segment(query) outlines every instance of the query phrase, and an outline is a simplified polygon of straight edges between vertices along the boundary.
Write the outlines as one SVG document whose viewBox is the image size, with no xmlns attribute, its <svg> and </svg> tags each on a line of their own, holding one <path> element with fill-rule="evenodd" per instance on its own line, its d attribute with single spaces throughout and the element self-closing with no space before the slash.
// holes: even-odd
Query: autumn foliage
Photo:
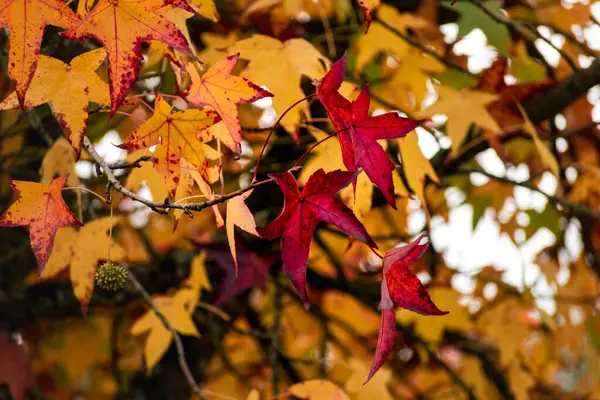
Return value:
<svg viewBox="0 0 600 400">
<path fill-rule="evenodd" d="M 387 2 L 378 0 L 0 0 L 0 67 L 0 284 L 0 398 L 27 399 L 111 398 L 210 399 L 492 399 L 599 398 L 600 148 L 598 113 L 600 74 L 600 7 L 587 1 L 480 0 Z"/>
</svg>

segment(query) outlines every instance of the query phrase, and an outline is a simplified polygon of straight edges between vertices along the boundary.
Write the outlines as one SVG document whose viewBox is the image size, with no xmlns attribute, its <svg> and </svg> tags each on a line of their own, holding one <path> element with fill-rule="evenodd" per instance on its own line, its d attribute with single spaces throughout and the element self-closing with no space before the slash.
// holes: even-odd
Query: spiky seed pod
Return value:
<svg viewBox="0 0 600 400">
<path fill-rule="evenodd" d="M 107 261 L 98 267 L 95 275 L 96 285 L 106 291 L 116 292 L 123 287 L 128 278 L 128 273 L 126 269 L 120 265 Z"/>
</svg>

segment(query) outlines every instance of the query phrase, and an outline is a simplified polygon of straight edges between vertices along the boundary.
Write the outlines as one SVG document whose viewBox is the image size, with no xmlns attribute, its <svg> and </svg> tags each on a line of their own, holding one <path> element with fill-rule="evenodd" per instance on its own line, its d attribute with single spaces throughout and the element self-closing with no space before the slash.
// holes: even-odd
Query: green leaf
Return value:
<svg viewBox="0 0 600 400">
<path fill-rule="evenodd" d="M 453 69 L 448 69 L 434 76 L 442 85 L 450 88 L 456 90 L 461 90 L 465 88 L 474 88 L 477 84 L 477 80 L 473 77 L 465 74 L 457 70 Z"/>
<path fill-rule="evenodd" d="M 530 221 L 526 231 L 529 231 L 528 237 L 530 237 L 541 228 L 545 228 L 549 230 L 557 237 L 559 236 L 561 230 L 561 226 L 560 222 L 562 217 L 560 213 L 549 203 L 548 203 L 543 211 L 539 213 L 534 210 L 527 210 L 526 213 L 529 217 Z"/>
<path fill-rule="evenodd" d="M 468 34 L 477 28 L 481 29 L 487 38 L 489 43 L 497 49 L 502 55 L 508 55 L 508 44 L 510 37 L 508 28 L 503 24 L 498 22 L 478 7 L 470 2 L 457 2 L 453 7 L 447 2 L 442 4 L 447 7 L 459 13 L 460 17 L 458 21 L 458 36 L 460 37 Z M 501 7 L 501 3 L 497 1 L 485 1 L 481 3 L 484 8 L 494 15 L 505 19 L 504 14 L 500 11 Z"/>
</svg>

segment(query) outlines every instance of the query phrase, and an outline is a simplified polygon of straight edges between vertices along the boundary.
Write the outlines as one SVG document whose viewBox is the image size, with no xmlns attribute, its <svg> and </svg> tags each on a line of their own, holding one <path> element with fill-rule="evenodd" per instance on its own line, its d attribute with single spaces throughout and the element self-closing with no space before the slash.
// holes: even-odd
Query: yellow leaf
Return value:
<svg viewBox="0 0 600 400">
<path fill-rule="evenodd" d="M 362 71 L 366 65 L 374 59 L 377 54 L 381 52 L 391 54 L 401 58 L 408 51 L 410 47 L 408 43 L 383 25 L 378 22 L 374 22 L 369 29 L 368 32 L 359 39 L 356 44 L 357 51 L 356 66 L 356 71 Z M 400 13 L 393 7 L 382 3 L 377 12 L 378 17 L 387 24 L 393 27 L 398 31 L 406 35 L 409 29 L 417 30 L 429 26 L 426 21 L 409 13 Z"/>
<path fill-rule="evenodd" d="M 515 297 L 510 297 L 505 300 L 486 309 L 486 311 L 478 318 L 477 323 L 478 328 L 485 333 L 487 337 L 496 343 L 500 351 L 500 364 L 507 367 L 518 355 L 530 334 L 530 330 L 526 323 L 519 319 L 519 314 L 526 310 Z"/>
<path fill-rule="evenodd" d="M 196 169 L 201 170 L 205 168 L 204 143 L 212 139 L 205 129 L 217 121 L 218 117 L 215 112 L 202 109 L 193 109 L 172 113 L 173 106 L 170 105 L 159 95 L 156 100 L 154 113 L 152 117 L 132 132 L 122 146 L 130 150 L 136 150 L 156 146 L 153 156 L 154 165 L 159 174 L 164 177 L 170 192 L 174 197 L 179 182 L 181 171 L 181 160 L 185 159 Z"/>
<path fill-rule="evenodd" d="M 389 392 L 388 385 L 391 378 L 391 371 L 385 368 L 380 369 L 376 375 L 365 385 L 364 383 L 369 371 L 370 362 L 366 361 L 362 361 L 355 358 L 351 358 L 348 364 L 352 370 L 352 374 L 345 383 L 345 390 L 352 395 L 353 400 L 369 400 L 373 399 L 384 400 L 392 400 L 393 398 Z"/>
<path fill-rule="evenodd" d="M 213 200 L 214 196 L 212 188 L 207 181 L 210 181 L 210 178 L 207 173 L 209 171 L 202 171 L 206 173 L 202 174 L 193 165 L 183 158 L 181 161 L 181 168 L 182 174 L 189 174 L 192 178 L 194 182 L 198 185 L 200 191 L 207 201 Z M 220 230 L 223 227 L 224 223 L 223 217 L 221 215 L 217 205 L 213 205 L 211 208 L 215 215 L 217 226 Z"/>
<path fill-rule="evenodd" d="M 246 399 L 247 400 L 260 400 L 260 395 L 257 389 L 252 389 L 250 393 L 248 395 Z"/>
<path fill-rule="evenodd" d="M 442 86 L 437 86 L 436 90 L 439 96 L 439 100 L 431 106 L 419 113 L 419 116 L 426 117 L 430 117 L 436 114 L 444 114 L 448 116 L 447 127 L 447 134 L 452 141 L 450 156 L 455 156 L 463 141 L 467 135 L 469 127 L 473 124 L 497 134 L 503 132 L 486 108 L 486 105 L 498 99 L 498 95 L 475 90 L 464 90 L 458 91 Z"/>
<path fill-rule="evenodd" d="M 530 134 L 534 142 L 535 147 L 544 165 L 557 177 L 559 176 L 559 167 L 558 163 L 556 159 L 548 147 L 542 141 L 539 136 L 536 128 L 530 120 L 527 115 L 522 105 L 515 103 L 519 109 L 525 121 L 524 128 L 526 133 Z"/>
<path fill-rule="evenodd" d="M 501 398 L 495 386 L 488 379 L 482 367 L 480 359 L 472 356 L 467 356 L 464 360 L 463 368 L 461 375 L 464 380 L 472 389 L 477 399 L 496 400 L 500 400 Z"/>
<path fill-rule="evenodd" d="M 62 138 L 58 138 L 46 153 L 42 161 L 40 172 L 41 177 L 40 182 L 44 185 L 49 185 L 55 176 L 68 176 L 67 181 L 68 186 L 79 186 L 79 180 L 75 170 L 76 155 L 73 149 L 66 139 Z"/>
<path fill-rule="evenodd" d="M 70 28 L 79 22 L 79 18 L 75 14 L 67 5 L 60 0 L 1 0 L 0 5 L 0 28 L 8 27 L 10 41 L 8 67 L 8 73 L 15 82 L 16 86 L 16 95 L 18 102 L 24 105 L 26 93 L 38 65 L 41 44 L 45 28 L 48 24 L 64 28 Z"/>
<path fill-rule="evenodd" d="M 214 3 L 214 0 L 189 0 L 190 4 L 196 8 L 197 13 L 203 17 L 208 19 L 213 22 L 217 22 L 220 20 L 220 16 Z"/>
<path fill-rule="evenodd" d="M 144 182 L 149 189 L 153 200 L 159 201 L 163 201 L 169 197 L 169 189 L 167 186 L 166 182 L 154 167 L 151 162 L 142 162 L 140 168 L 133 168 L 129 174 L 125 183 L 125 187 L 135 192 L 139 190 Z M 146 149 L 140 149 L 129 154 L 125 161 L 128 162 L 132 162 L 145 155 L 152 156 L 153 153 L 151 153 Z"/>
<path fill-rule="evenodd" d="M 397 140 L 402 160 L 402 166 L 409 187 L 413 191 L 423 207 L 427 206 L 424 189 L 427 176 L 433 181 L 438 183 L 439 179 L 435 171 L 426 157 L 422 153 L 418 143 L 418 134 L 410 134 L 405 137 Z"/>
<path fill-rule="evenodd" d="M 237 276 L 238 265 L 236 251 L 234 226 L 237 226 L 247 232 L 256 236 L 260 236 L 257 231 L 254 217 L 244 201 L 252 194 L 253 190 L 251 190 L 239 196 L 233 198 L 227 201 L 226 220 L 226 231 L 230 249 L 234 262 Z"/>
<path fill-rule="evenodd" d="M 301 399 L 318 400 L 351 400 L 346 393 L 336 385 L 327 380 L 310 380 L 292 385 L 288 388 L 288 392 Z"/>
<path fill-rule="evenodd" d="M 80 303 L 82 311 L 85 315 L 94 287 L 95 273 L 99 262 L 103 260 L 117 262 L 125 259 L 125 251 L 113 240 L 108 236 L 109 229 L 119 222 L 120 217 L 104 217 L 85 224 L 78 232 L 71 228 L 64 228 L 59 231 L 56 237 L 53 250 L 45 269 L 41 277 L 46 279 L 55 276 L 68 266 L 74 293 Z"/>
<path fill-rule="evenodd" d="M 200 39 L 205 46 L 205 48 L 198 52 L 198 57 L 202 62 L 208 66 L 211 66 L 227 55 L 227 48 L 234 45 L 238 40 L 240 34 L 237 30 L 233 30 L 224 35 L 211 32 L 202 32 L 200 35 Z"/>
<path fill-rule="evenodd" d="M 135 335 L 139 335 L 148 332 L 144 353 L 145 357 L 147 370 L 150 372 L 162 357 L 169 347 L 173 338 L 171 332 L 165 328 L 161 321 L 153 310 L 148 310 L 144 315 L 137 320 L 131 328 L 130 332 Z M 188 293 L 183 289 L 176 293 L 171 297 L 162 296 L 153 298 L 154 303 L 172 326 L 177 332 L 186 335 L 200 337 L 187 308 L 189 300 Z"/>
<path fill-rule="evenodd" d="M 427 288 L 433 302 L 443 308 L 449 311 L 449 314 L 442 316 L 424 316 L 405 310 L 397 310 L 397 320 L 402 323 L 414 323 L 416 332 L 426 341 L 437 342 L 441 340 L 445 328 L 466 331 L 472 330 L 473 325 L 470 315 L 466 308 L 460 305 L 459 301 L 461 294 L 450 288 L 442 287 Z"/>
<path fill-rule="evenodd" d="M 325 66 L 329 65 L 329 60 L 322 55 L 311 43 L 303 39 L 292 39 L 282 42 L 274 38 L 262 35 L 254 35 L 249 38 L 238 42 L 228 50 L 232 53 L 240 53 L 241 58 L 249 60 L 249 63 L 243 75 L 257 84 L 266 86 L 270 92 L 274 94 L 273 105 L 277 115 L 282 115 L 291 105 L 305 96 L 300 86 L 301 80 L 303 76 L 313 80 L 321 78 L 326 72 Z M 303 103 L 288 112 L 281 122 L 285 129 L 296 139 L 298 138 L 297 126 L 302 116 L 308 116 L 309 110 L 307 103 Z M 277 60 L 277 73 L 273 73 L 273 61 Z"/>
<path fill-rule="evenodd" d="M 87 126 L 88 112 L 88 104 L 92 102 L 104 105 L 109 105 L 108 85 L 98 77 L 95 71 L 106 58 L 106 52 L 102 49 L 97 49 L 85 53 L 73 59 L 69 65 L 57 59 L 40 55 L 40 60 L 24 100 L 24 107 L 33 107 L 50 102 L 57 118 L 64 129 L 64 133 L 75 150 L 78 158 L 84 132 Z M 0 105 L 0 110 L 12 108 L 19 106 L 16 91 L 5 99 Z"/>
<path fill-rule="evenodd" d="M 190 277 L 186 280 L 186 284 L 193 290 L 198 293 L 198 298 L 200 297 L 203 289 L 211 291 L 212 289 L 206 270 L 205 264 L 206 258 L 206 253 L 207 252 L 203 251 L 194 256 L 191 262 L 190 269 Z"/>
<path fill-rule="evenodd" d="M 416 48 L 411 47 L 404 55 L 400 56 L 398 61 L 400 65 L 394 72 L 391 78 L 380 85 L 376 85 L 373 89 L 378 96 L 401 109 L 408 110 L 420 109 L 423 102 L 428 91 L 427 84 L 430 78 L 430 74 L 444 71 L 446 68 L 443 64 L 434 58 L 425 54 Z"/>
<path fill-rule="evenodd" d="M 526 400 L 530 399 L 529 393 L 529 389 L 535 386 L 535 382 L 531 375 L 522 368 L 519 359 L 514 359 L 509 368 L 508 376 L 510 383 L 513 394 L 514 393 L 516 400 Z"/>
</svg>

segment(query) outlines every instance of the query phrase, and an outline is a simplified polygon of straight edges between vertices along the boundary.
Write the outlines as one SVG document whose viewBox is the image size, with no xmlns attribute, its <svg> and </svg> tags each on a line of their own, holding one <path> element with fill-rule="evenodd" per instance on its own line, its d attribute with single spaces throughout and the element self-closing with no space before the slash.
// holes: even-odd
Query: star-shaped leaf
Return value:
<svg viewBox="0 0 600 400">
<path fill-rule="evenodd" d="M 348 207 L 335 197 L 336 192 L 350 184 L 356 177 L 356 173 L 338 170 L 326 173 L 320 168 L 309 179 L 301 192 L 295 179 L 290 172 L 274 173 L 269 175 L 282 189 L 284 196 L 284 207 L 278 218 L 265 228 L 257 228 L 263 238 L 272 240 L 281 236 L 281 247 L 284 269 L 297 291 L 305 307 L 309 307 L 306 289 L 306 270 L 308 257 L 313 234 L 318 222 L 322 221 L 335 226 L 347 234 L 373 247 L 377 247 L 364 227 Z"/>
<path fill-rule="evenodd" d="M 231 253 L 235 266 L 235 272 L 237 277 L 238 269 L 238 265 L 235 240 L 235 232 L 234 227 L 237 226 L 248 233 L 259 236 L 258 231 L 257 233 L 254 217 L 245 202 L 246 199 L 252 194 L 253 190 L 251 190 L 239 196 L 233 198 L 227 202 L 226 217 L 226 231 Z"/>
<path fill-rule="evenodd" d="M 67 29 L 78 23 L 79 19 L 73 11 L 61 0 L 0 0 L 0 28 L 8 27 L 10 40 L 8 70 L 10 77 L 15 81 L 17 98 L 20 104 L 24 105 L 26 92 L 33 77 L 37 66 L 44 29 L 48 25 L 52 25 Z"/>
<path fill-rule="evenodd" d="M 219 121 L 219 116 L 211 110 L 199 109 L 193 109 L 172 113 L 173 106 L 169 105 L 159 94 L 156 99 L 155 108 L 153 116 L 133 131 L 124 143 L 120 146 L 129 150 L 134 150 L 156 146 L 153 156 L 154 165 L 157 171 L 164 177 L 171 195 L 174 196 L 179 182 L 181 171 L 180 161 L 182 157 L 198 169 L 203 168 L 205 160 L 204 151 L 204 143 L 212 139 L 204 129 Z"/>
<path fill-rule="evenodd" d="M 77 220 L 63 200 L 61 192 L 67 179 L 65 176 L 57 178 L 48 186 L 33 182 L 10 180 L 9 184 L 13 190 L 18 193 L 19 197 L 0 218 L 0 226 L 8 227 L 29 226 L 31 246 L 36 257 L 39 273 L 41 273 L 51 253 L 58 228 L 73 226 L 82 226 L 81 222 Z"/>
<path fill-rule="evenodd" d="M 108 85 L 98 77 L 95 71 L 106 57 L 105 49 L 96 49 L 74 58 L 69 65 L 55 58 L 40 56 L 40 60 L 24 100 L 23 107 L 33 107 L 50 102 L 58 120 L 63 128 L 66 136 L 79 157 L 81 143 L 88 119 L 88 103 L 92 102 L 104 105 L 109 105 Z M 0 110 L 10 109 L 19 106 L 18 92 L 15 91 L 0 104 Z"/>
<path fill-rule="evenodd" d="M 301 81 L 304 75 L 312 80 L 320 78 L 326 71 L 324 64 L 328 66 L 329 62 L 310 42 L 303 39 L 293 39 L 283 42 L 271 37 L 262 35 L 253 35 L 252 37 L 239 41 L 235 45 L 230 47 L 229 51 L 234 53 L 239 52 L 242 59 L 248 59 L 249 63 L 243 74 L 254 83 L 265 86 L 274 94 L 273 107 L 278 115 L 282 115 L 293 103 L 305 96 L 301 86 Z M 308 104 L 304 103 L 288 111 L 281 121 L 282 126 L 291 134 L 294 139 L 298 140 L 298 124 L 302 116 L 309 115 Z M 273 74 L 273 62 L 276 58 L 278 73 Z"/>
<path fill-rule="evenodd" d="M 419 116 L 431 116 L 437 114 L 445 114 L 448 118 L 446 132 L 452 141 L 450 155 L 451 157 L 456 155 L 463 141 L 468 134 L 468 130 L 471 124 L 475 124 L 482 128 L 486 129 L 496 135 L 500 134 L 502 131 L 498 124 L 488 110 L 487 106 L 498 99 L 498 95 L 492 94 L 477 90 L 467 90 L 458 91 L 439 85 L 436 89 L 440 99 L 434 104 L 421 112 Z"/>
<path fill-rule="evenodd" d="M 74 293 L 80 303 L 82 311 L 85 315 L 93 292 L 95 275 L 98 264 L 102 261 L 112 261 L 117 262 L 125 259 L 125 251 L 109 237 L 108 232 L 119 221 L 119 217 L 104 217 L 85 224 L 79 231 L 72 228 L 64 228 L 59 230 L 56 236 L 54 247 L 51 255 L 42 274 L 42 278 L 50 278 L 60 273 L 68 266 Z"/>
<path fill-rule="evenodd" d="M 531 83 L 507 85 L 505 81 L 505 77 L 508 64 L 507 58 L 501 56 L 494 61 L 491 66 L 482 72 L 478 79 L 478 84 L 476 89 L 485 92 L 498 95 L 497 99 L 487 104 L 487 109 L 505 133 L 510 132 L 515 132 L 523 128 L 525 124 L 525 120 L 517 105 L 518 103 L 523 104 L 537 94 L 545 92 L 557 83 L 550 80 L 544 80 L 537 82 Z"/>
<path fill-rule="evenodd" d="M 146 363 L 146 367 L 148 371 L 152 370 L 168 349 L 173 339 L 171 332 L 164 326 L 162 322 L 153 310 L 148 310 L 144 315 L 137 320 L 131 328 L 130 332 L 135 335 L 140 335 L 144 333 L 148 333 L 146 340 L 144 354 Z M 180 334 L 198 337 L 200 336 L 190 314 L 194 307 L 190 303 L 189 288 L 182 288 L 171 297 L 163 296 L 157 296 L 153 298 L 153 301 L 175 330 Z"/>
<path fill-rule="evenodd" d="M 216 292 L 216 297 L 213 302 L 216 307 L 220 307 L 226 304 L 233 298 L 251 288 L 255 287 L 264 288 L 269 275 L 269 270 L 277 259 L 277 257 L 270 255 L 260 255 L 250 249 L 241 236 L 236 235 L 234 240 L 236 241 L 236 248 L 238 249 L 239 273 L 236 273 L 236 267 L 233 261 L 232 254 L 224 247 L 208 247 L 207 252 L 208 256 L 214 260 L 223 270 L 225 275 Z"/>
<path fill-rule="evenodd" d="M 105 48 L 108 55 L 109 81 L 111 101 L 111 116 L 115 112 L 126 96 L 137 78 L 140 68 L 140 63 L 142 58 L 141 45 L 142 41 L 158 40 L 188 55 L 193 56 L 186 39 L 182 32 L 171 22 L 156 12 L 160 8 L 169 4 L 173 4 L 194 13 L 194 10 L 181 0 L 99 0 L 92 10 L 83 19 L 79 24 L 63 34 L 66 38 L 74 40 L 83 40 L 89 37 L 93 37 L 100 41 Z"/>
<path fill-rule="evenodd" d="M 381 300 L 378 308 L 382 311 L 381 323 L 374 360 L 367 379 L 370 380 L 383 364 L 393 349 L 396 333 L 395 306 L 407 309 L 422 315 L 444 315 L 449 312 L 442 311 L 433 303 L 426 289 L 415 274 L 410 270 L 409 266 L 421 257 L 429 247 L 429 243 L 419 244 L 426 235 L 421 235 L 415 240 L 405 246 L 393 249 L 387 252 L 383 260 L 383 277 L 381 285 Z"/>
<path fill-rule="evenodd" d="M 244 103 L 250 103 L 265 97 L 273 97 L 271 93 L 261 88 L 244 78 L 231 75 L 231 71 L 238 61 L 239 53 L 226 58 L 216 63 L 200 76 L 195 66 L 191 63 L 186 63 L 186 70 L 190 76 L 192 83 L 185 91 L 184 97 L 188 103 L 197 106 L 203 106 L 207 105 L 215 109 L 223 121 L 237 146 L 237 151 L 240 152 L 242 135 L 237 108 L 237 104 Z"/>
<path fill-rule="evenodd" d="M 331 69 L 317 85 L 317 93 L 327 112 L 336 130 L 342 152 L 343 163 L 350 172 L 361 166 L 369 178 L 381 191 L 388 203 L 395 209 L 394 188 L 392 173 L 395 167 L 377 140 L 382 139 L 391 139 L 403 137 L 425 121 L 401 117 L 397 114 L 392 112 L 372 117 L 368 115 L 370 100 L 366 87 L 356 100 L 352 102 L 342 96 L 339 92 L 346 69 L 346 54 L 334 64 Z"/>
</svg>

